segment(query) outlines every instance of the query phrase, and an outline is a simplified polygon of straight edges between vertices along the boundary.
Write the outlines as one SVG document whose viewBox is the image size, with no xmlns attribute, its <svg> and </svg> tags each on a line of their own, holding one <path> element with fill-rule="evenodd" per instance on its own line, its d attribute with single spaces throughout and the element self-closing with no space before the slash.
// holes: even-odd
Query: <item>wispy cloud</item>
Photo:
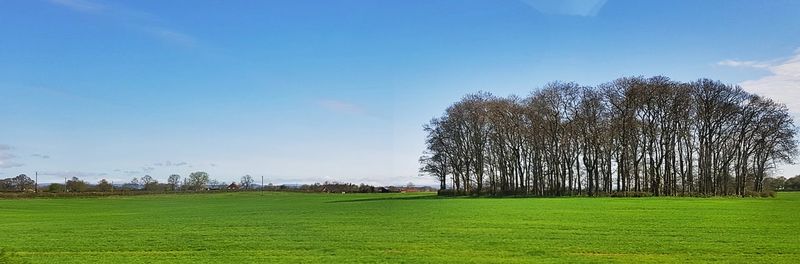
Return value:
<svg viewBox="0 0 800 264">
<path fill-rule="evenodd" d="M 43 154 L 33 154 L 30 156 L 43 159 L 49 159 L 50 157 L 49 155 Z"/>
<path fill-rule="evenodd" d="M 0 144 L 0 169 L 6 169 L 11 168 L 20 167 L 24 166 L 24 164 L 19 162 L 14 161 L 17 157 L 13 154 L 9 152 L 14 148 L 12 146 L 3 144 Z"/>
<path fill-rule="evenodd" d="M 157 37 L 166 42 L 177 45 L 190 47 L 194 46 L 198 43 L 195 38 L 187 34 L 170 29 L 162 27 L 149 27 L 141 29 L 149 34 Z"/>
<path fill-rule="evenodd" d="M 87 178 L 91 178 L 107 176 L 108 174 L 107 173 L 97 172 L 74 171 L 43 171 L 38 173 L 40 174 L 38 175 L 45 176 L 49 176 L 68 177 Z"/>
<path fill-rule="evenodd" d="M 5 169 L 24 166 L 24 164 L 22 163 L 16 162 L 13 160 L 17 157 L 15 155 L 7 153 L 0 153 L 0 168 Z"/>
<path fill-rule="evenodd" d="M 104 7 L 101 5 L 93 2 L 82 0 L 50 0 L 51 3 L 69 8 L 76 11 L 82 12 L 86 12 L 91 13 L 103 11 Z"/>
<path fill-rule="evenodd" d="M 761 78 L 742 82 L 740 84 L 744 89 L 753 93 L 765 96 L 786 104 L 792 112 L 796 114 L 800 113 L 800 49 L 796 49 L 794 54 L 787 58 L 761 62 L 757 61 L 740 61 L 726 60 L 717 64 L 722 65 L 736 67 L 748 67 L 768 70 L 769 74 Z"/>
<path fill-rule="evenodd" d="M 522 2 L 532 7 L 538 11 L 545 14 L 558 15 L 582 16 L 587 17 L 596 16 L 601 9 L 606 4 L 607 0 L 519 0 Z"/>
<path fill-rule="evenodd" d="M 112 171 L 116 173 L 120 173 L 128 175 L 132 175 L 141 174 L 141 171 L 127 170 L 120 169 L 116 169 Z"/>
<path fill-rule="evenodd" d="M 317 104 L 321 107 L 330 111 L 341 113 L 352 114 L 361 114 L 365 113 L 363 108 L 355 104 L 341 100 L 329 99 L 318 100 Z"/>
<path fill-rule="evenodd" d="M 767 68 L 770 66 L 768 63 L 756 61 L 748 61 L 732 60 L 728 59 L 730 60 L 724 60 L 717 63 L 717 65 L 723 66 L 736 67 L 758 68 Z"/>
<path fill-rule="evenodd" d="M 168 160 L 168 161 L 163 162 L 159 162 L 152 164 L 155 166 L 162 167 L 172 167 L 172 166 L 176 167 L 185 166 L 189 164 L 186 162 L 173 162 Z"/>
<path fill-rule="evenodd" d="M 162 24 L 160 19 L 149 13 L 123 7 L 118 5 L 102 4 L 94 1 L 84 0 L 48 0 L 52 4 L 70 9 L 79 12 L 102 17 L 143 33 L 167 43 L 184 47 L 194 47 L 197 43 L 196 39 L 190 35 L 171 28 L 167 27 Z"/>
</svg>

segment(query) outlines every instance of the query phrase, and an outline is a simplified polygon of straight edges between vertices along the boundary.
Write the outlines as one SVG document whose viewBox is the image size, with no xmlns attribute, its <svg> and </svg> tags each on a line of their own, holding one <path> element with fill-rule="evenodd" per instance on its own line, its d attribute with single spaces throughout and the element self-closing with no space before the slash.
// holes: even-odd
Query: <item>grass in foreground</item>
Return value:
<svg viewBox="0 0 800 264">
<path fill-rule="evenodd" d="M 6 259 L 36 263 L 167 263 L 314 262 L 337 263 L 368 262 L 419 263 L 629 262 L 736 262 L 761 263 L 796 262 L 800 257 L 800 193 L 782 193 L 775 199 L 693 198 L 556 198 L 500 199 L 437 198 L 427 194 L 360 194 L 228 193 L 222 194 L 173 195 L 63 199 L 0 200 L 0 247 L 12 252 Z"/>
</svg>

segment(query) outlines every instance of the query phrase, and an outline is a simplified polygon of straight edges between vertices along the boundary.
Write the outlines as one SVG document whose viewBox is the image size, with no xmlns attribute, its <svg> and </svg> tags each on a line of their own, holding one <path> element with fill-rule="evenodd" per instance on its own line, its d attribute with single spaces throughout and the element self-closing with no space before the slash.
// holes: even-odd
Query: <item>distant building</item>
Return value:
<svg viewBox="0 0 800 264">
<path fill-rule="evenodd" d="M 209 184 L 207 185 L 206 186 L 206 190 L 223 190 L 227 188 L 227 185 L 215 184 Z"/>
<path fill-rule="evenodd" d="M 227 186 L 227 190 L 238 190 L 241 188 L 234 182 L 232 183 L 231 184 Z"/>
<path fill-rule="evenodd" d="M 409 187 L 401 189 L 401 193 L 413 193 L 418 192 L 420 191 L 416 188 L 412 187 Z"/>
</svg>

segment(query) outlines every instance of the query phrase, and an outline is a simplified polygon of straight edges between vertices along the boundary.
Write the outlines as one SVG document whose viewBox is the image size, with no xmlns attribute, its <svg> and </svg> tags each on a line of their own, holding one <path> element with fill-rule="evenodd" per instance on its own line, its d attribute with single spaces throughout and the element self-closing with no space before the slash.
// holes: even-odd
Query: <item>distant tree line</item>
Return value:
<svg viewBox="0 0 800 264">
<path fill-rule="evenodd" d="M 769 188 L 773 190 L 780 191 L 800 191 L 800 175 L 798 175 L 787 179 L 787 178 L 783 177 L 767 178 L 766 177 L 764 185 Z"/>
<path fill-rule="evenodd" d="M 305 184 L 296 187 L 295 189 L 299 191 L 310 192 L 343 193 L 372 193 L 376 191 L 376 187 L 371 185 L 347 183 L 331 182 L 327 181 L 323 183 Z M 293 189 L 287 186 L 283 186 L 282 188 L 279 186 L 280 189 L 288 190 Z"/>
<path fill-rule="evenodd" d="M 149 175 L 142 176 L 141 178 L 134 177 L 128 182 L 113 184 L 106 179 L 102 179 L 94 185 L 76 177 L 69 179 L 63 184 L 56 183 L 50 184 L 46 190 L 50 192 L 100 192 L 123 191 L 145 191 L 154 192 L 177 191 L 197 191 L 227 189 L 229 186 L 238 190 L 242 189 L 246 190 L 252 187 L 252 179 L 249 175 L 243 176 L 241 184 L 232 183 L 232 185 L 210 179 L 209 174 L 205 172 L 199 171 L 191 173 L 181 181 L 181 176 L 177 174 L 173 174 L 167 177 L 166 182 L 161 182 Z M 246 186 L 243 188 L 238 186 Z"/>
<path fill-rule="evenodd" d="M 396 187 L 392 186 L 386 187 L 377 187 L 371 185 L 335 182 L 331 182 L 297 185 L 274 185 L 270 184 L 265 186 L 255 185 L 253 177 L 249 175 L 242 176 L 239 182 L 226 183 L 211 179 L 208 173 L 199 171 L 191 173 L 188 177 L 181 179 L 181 175 L 173 174 L 168 177 L 165 183 L 161 182 L 149 175 L 132 178 L 129 182 L 119 183 L 112 183 L 104 178 L 93 184 L 75 177 L 66 179 L 64 183 L 53 183 L 48 185 L 42 191 L 50 193 L 90 194 L 105 193 L 152 193 L 175 192 L 218 191 L 286 191 L 309 192 L 342 193 L 358 193 L 422 191 L 436 191 L 428 187 L 415 187 L 411 182 L 406 186 Z M 0 191 L 7 192 L 33 192 L 35 188 L 35 182 L 29 178 L 24 173 L 14 178 L 0 179 Z"/>
<path fill-rule="evenodd" d="M 438 178 L 441 190 L 448 189 L 457 194 L 523 195 L 546 196 L 581 195 L 593 196 L 614 193 L 641 193 L 658 196 L 695 195 L 744 195 L 765 190 L 765 179 L 770 169 L 781 163 L 791 163 L 797 151 L 795 126 L 786 106 L 764 97 L 746 92 L 737 86 L 706 79 L 686 83 L 674 81 L 662 76 L 649 78 L 635 77 L 622 78 L 594 87 L 582 86 L 575 83 L 553 82 L 525 97 L 499 97 L 486 93 L 469 94 L 446 109 L 444 114 L 425 125 L 427 151 L 421 158 L 421 172 Z"/>
<path fill-rule="evenodd" d="M 278 186 L 268 186 L 269 189 L 284 191 L 316 192 L 331 193 L 388 193 L 411 192 L 435 192 L 436 190 L 428 186 L 416 186 L 412 183 L 410 183 L 405 186 L 376 186 L 364 184 L 343 183 L 334 181 L 332 182 L 327 181 L 323 183 L 306 184 L 295 186 L 288 186 L 284 185 Z"/>
</svg>

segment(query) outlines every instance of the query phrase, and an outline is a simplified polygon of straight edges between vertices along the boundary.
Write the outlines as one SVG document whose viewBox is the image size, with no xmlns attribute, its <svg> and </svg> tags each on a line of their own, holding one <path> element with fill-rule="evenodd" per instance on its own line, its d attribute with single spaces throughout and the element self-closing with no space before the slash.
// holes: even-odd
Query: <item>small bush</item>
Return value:
<svg viewBox="0 0 800 264">
<path fill-rule="evenodd" d="M 606 196 L 611 197 L 649 197 L 653 196 L 651 194 L 647 192 L 623 191 L 614 191 L 616 192 L 606 193 L 597 193 L 597 195 L 595 196 L 602 197 Z"/>
<path fill-rule="evenodd" d="M 692 197 L 703 198 L 709 198 L 713 196 L 710 194 L 698 193 L 694 193 L 693 192 Z"/>
<path fill-rule="evenodd" d="M 768 198 L 772 198 L 776 197 L 776 193 L 773 191 L 769 190 L 767 191 L 760 192 L 750 191 L 746 191 L 744 195 L 741 196 L 745 197 L 753 197 Z"/>
<path fill-rule="evenodd" d="M 437 191 L 437 195 L 442 196 L 456 196 L 457 194 L 455 190 L 451 189 L 445 189 Z"/>
</svg>

